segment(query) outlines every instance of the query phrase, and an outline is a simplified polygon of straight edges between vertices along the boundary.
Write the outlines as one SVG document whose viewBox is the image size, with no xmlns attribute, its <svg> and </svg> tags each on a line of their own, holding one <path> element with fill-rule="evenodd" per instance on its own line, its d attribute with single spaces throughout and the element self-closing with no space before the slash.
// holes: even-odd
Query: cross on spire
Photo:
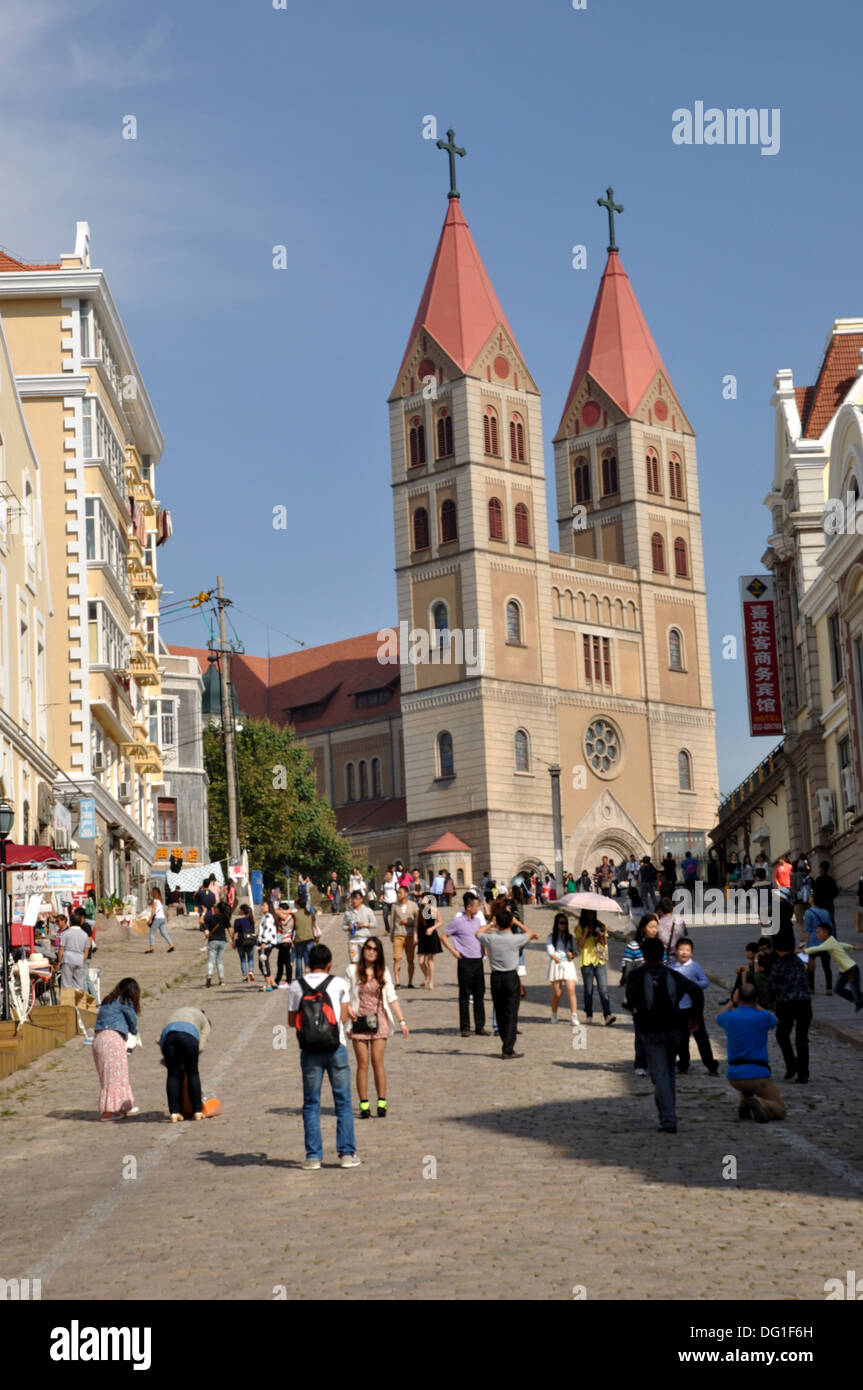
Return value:
<svg viewBox="0 0 863 1390">
<path fill-rule="evenodd" d="M 625 210 L 621 205 L 615 204 L 613 200 L 613 190 L 610 186 L 606 191 L 607 194 L 606 199 L 597 199 L 598 205 L 607 209 L 609 224 L 609 245 L 606 250 L 609 252 L 617 252 L 618 248 L 615 242 L 614 229 L 614 212 L 621 213 Z"/>
<path fill-rule="evenodd" d="M 454 131 L 450 128 L 447 132 L 447 141 L 437 140 L 437 147 L 448 152 L 449 159 L 450 187 L 449 198 L 461 198 L 456 186 L 455 167 L 455 156 L 465 157 L 466 153 L 465 149 L 456 146 L 454 142 Z"/>
</svg>

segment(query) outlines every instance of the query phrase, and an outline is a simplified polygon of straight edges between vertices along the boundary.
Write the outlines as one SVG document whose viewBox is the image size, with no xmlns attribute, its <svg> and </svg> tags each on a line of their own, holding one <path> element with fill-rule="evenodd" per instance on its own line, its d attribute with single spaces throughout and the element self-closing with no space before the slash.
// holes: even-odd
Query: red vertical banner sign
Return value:
<svg viewBox="0 0 863 1390">
<path fill-rule="evenodd" d="M 775 614 L 773 576 L 745 576 L 740 578 L 750 729 L 751 736 L 767 735 L 774 736 L 783 734 L 783 727 Z"/>
</svg>

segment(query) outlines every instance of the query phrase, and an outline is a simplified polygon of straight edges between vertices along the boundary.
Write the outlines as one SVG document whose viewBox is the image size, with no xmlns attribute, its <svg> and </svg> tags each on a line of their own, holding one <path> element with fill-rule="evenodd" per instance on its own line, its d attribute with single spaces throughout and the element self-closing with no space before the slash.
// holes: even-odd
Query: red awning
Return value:
<svg viewBox="0 0 863 1390">
<path fill-rule="evenodd" d="M 76 862 L 62 858 L 52 846 L 39 846 L 19 845 L 7 840 L 5 848 L 5 864 L 18 870 L 35 869 L 40 867 L 59 868 L 77 868 Z"/>
</svg>

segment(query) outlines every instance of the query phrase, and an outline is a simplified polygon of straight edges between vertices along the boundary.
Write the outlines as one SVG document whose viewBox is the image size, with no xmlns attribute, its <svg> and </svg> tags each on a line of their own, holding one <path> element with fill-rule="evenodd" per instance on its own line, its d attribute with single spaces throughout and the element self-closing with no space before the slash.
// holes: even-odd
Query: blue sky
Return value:
<svg viewBox="0 0 863 1390">
<path fill-rule="evenodd" d="M 697 436 L 722 792 L 730 790 L 773 745 L 747 736 L 743 662 L 721 660 L 722 636 L 739 631 L 737 575 L 761 570 L 773 460 L 772 380 L 777 369 L 791 367 L 798 385 L 813 382 L 832 318 L 863 314 L 857 271 L 861 204 L 855 95 L 863 18 L 851 0 L 765 0 L 693 5 L 691 0 L 592 0 L 579 12 L 566 0 L 437 0 L 433 7 L 339 1 L 274 10 L 271 0 L 213 0 L 176 6 L 163 0 L 3 0 L 0 244 L 30 260 L 51 260 L 73 247 L 75 220 L 91 222 L 93 262 L 106 269 L 167 440 L 157 490 L 174 517 L 174 538 L 162 552 L 160 579 L 178 598 L 212 586 L 220 569 L 248 651 L 275 652 L 295 649 L 286 632 L 311 645 L 386 626 L 396 618 L 386 396 L 390 392 L 446 209 L 447 160 L 422 134 L 422 117 L 430 113 L 469 150 L 458 171 L 464 213 L 543 398 L 547 469 L 553 483 L 551 445 L 603 266 L 608 226 L 595 201 L 610 183 L 626 209 L 617 226 L 622 259 Z M 678 146 L 671 141 L 672 111 L 701 99 L 706 106 L 781 109 L 781 150 L 770 158 L 756 147 Z M 200 616 L 164 628 L 168 641 L 201 644 L 207 636 Z M 588 246 L 588 270 L 572 270 L 570 247 Z M 272 508 L 287 505 L 289 531 L 272 530 Z M 271 268 L 275 244 L 288 247 L 288 270 Z M 736 375 L 738 399 L 722 400 L 722 378 Z M 138 140 L 122 140 L 123 117 L 137 117 Z"/>
</svg>

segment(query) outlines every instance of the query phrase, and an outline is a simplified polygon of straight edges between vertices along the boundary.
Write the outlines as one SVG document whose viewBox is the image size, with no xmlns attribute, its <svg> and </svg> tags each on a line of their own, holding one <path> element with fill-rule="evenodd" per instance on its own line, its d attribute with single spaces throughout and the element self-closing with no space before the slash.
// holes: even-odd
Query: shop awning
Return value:
<svg viewBox="0 0 863 1390">
<path fill-rule="evenodd" d="M 19 870 L 35 869 L 40 867 L 73 869 L 77 867 L 75 862 L 59 856 L 55 848 L 50 846 L 19 845 L 7 840 L 5 848 L 5 861 L 7 866 Z"/>
</svg>

